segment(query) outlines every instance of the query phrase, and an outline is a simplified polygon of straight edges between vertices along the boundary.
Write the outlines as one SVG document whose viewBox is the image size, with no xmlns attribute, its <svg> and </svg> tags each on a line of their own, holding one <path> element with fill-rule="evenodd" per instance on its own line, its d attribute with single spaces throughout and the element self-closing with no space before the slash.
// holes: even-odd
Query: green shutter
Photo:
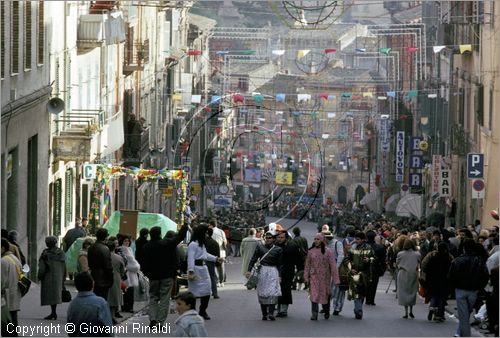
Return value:
<svg viewBox="0 0 500 338">
<path fill-rule="evenodd" d="M 65 225 L 67 228 L 71 222 L 72 218 L 72 214 L 73 188 L 72 190 L 73 182 L 73 174 L 71 169 L 68 169 L 65 174 Z"/>
<path fill-rule="evenodd" d="M 55 181 L 54 186 L 54 192 L 53 219 L 53 235 L 58 237 L 61 233 L 61 214 L 62 192 L 62 181 L 60 178 Z"/>
</svg>

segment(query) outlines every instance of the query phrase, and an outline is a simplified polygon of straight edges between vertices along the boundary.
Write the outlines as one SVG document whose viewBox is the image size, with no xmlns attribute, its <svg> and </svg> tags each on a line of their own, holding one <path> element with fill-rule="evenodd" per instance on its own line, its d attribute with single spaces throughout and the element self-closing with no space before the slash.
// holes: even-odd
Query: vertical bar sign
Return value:
<svg viewBox="0 0 500 338">
<path fill-rule="evenodd" d="M 396 182 L 403 182 L 404 180 L 404 158 L 405 136 L 405 132 L 403 131 L 399 131 L 397 132 L 396 143 L 396 176 L 395 178 Z"/>
<path fill-rule="evenodd" d="M 439 193 L 442 191 L 440 189 L 441 185 L 441 155 L 433 155 L 432 160 L 432 194 Z"/>
</svg>

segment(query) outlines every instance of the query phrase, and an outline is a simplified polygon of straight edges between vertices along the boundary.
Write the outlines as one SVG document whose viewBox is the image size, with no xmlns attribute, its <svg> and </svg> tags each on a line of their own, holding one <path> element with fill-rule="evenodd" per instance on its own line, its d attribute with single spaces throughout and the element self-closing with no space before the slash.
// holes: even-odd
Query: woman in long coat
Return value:
<svg viewBox="0 0 500 338">
<path fill-rule="evenodd" d="M 410 318 L 415 318 L 412 309 L 416 302 L 416 296 L 418 289 L 418 267 L 421 259 L 421 255 L 416 249 L 415 243 L 411 239 L 406 239 L 404 242 L 402 251 L 398 252 L 396 260 L 396 264 L 398 271 L 397 277 L 398 285 L 397 289 L 398 303 L 405 307 L 405 314 L 403 318 L 407 319 L 409 314 Z"/>
<path fill-rule="evenodd" d="M 127 281 L 126 279 L 127 287 L 126 291 L 123 297 L 123 302 L 122 311 L 133 312 L 134 298 L 134 288 L 139 286 L 138 273 L 140 269 L 140 265 L 134 256 L 130 247 L 131 241 L 131 237 L 123 234 L 118 241 L 120 246 L 119 249 L 123 258 L 124 258 L 126 271 Z"/>
<path fill-rule="evenodd" d="M 330 302 L 331 284 L 340 285 L 337 267 L 333 253 L 326 245 L 324 235 L 320 233 L 315 235 L 313 245 L 309 250 L 306 258 L 304 272 L 304 281 L 309 284 L 309 297 L 311 301 L 311 305 L 312 313 L 311 320 L 317 320 L 319 307 L 318 304 L 322 304 L 325 319 L 330 318 Z"/>
<path fill-rule="evenodd" d="M 39 259 L 39 263 L 38 278 L 41 282 L 41 289 L 40 293 L 42 306 L 49 305 L 51 306 L 51 313 L 43 319 L 52 320 L 57 320 L 57 312 L 56 314 L 57 304 L 62 304 L 62 292 L 64 285 L 64 281 L 66 277 L 66 273 L 65 254 L 61 249 L 57 247 L 57 237 L 53 236 L 47 236 L 45 241 L 47 247 L 42 253 Z"/>
<path fill-rule="evenodd" d="M 434 321 L 441 322 L 445 320 L 444 312 L 445 308 L 445 304 L 449 290 L 447 275 L 453 258 L 449 252 L 449 246 L 443 241 L 438 243 L 438 249 L 428 253 L 422 261 L 421 268 L 423 278 L 425 282 L 425 288 L 430 300 L 428 320 L 434 319 Z"/>
<path fill-rule="evenodd" d="M 196 297 L 200 299 L 199 315 L 206 320 L 210 319 L 206 311 L 209 303 L 211 292 L 211 281 L 208 269 L 204 261 L 210 261 L 214 262 L 220 260 L 220 258 L 207 253 L 205 244 L 208 228 L 205 224 L 200 224 L 194 229 L 191 241 L 188 247 L 187 257 L 188 269 L 188 289 Z"/>
<path fill-rule="evenodd" d="M 247 269 L 246 277 L 250 277 L 250 272 L 259 258 L 261 263 L 260 271 L 258 276 L 257 289 L 258 300 L 261 306 L 262 320 L 267 320 L 268 318 L 273 322 L 275 319 L 274 312 L 279 298 L 282 294 L 281 292 L 280 281 L 282 262 L 282 249 L 274 244 L 276 235 L 268 231 L 265 235 L 265 245 L 259 244 L 256 249 Z"/>
</svg>

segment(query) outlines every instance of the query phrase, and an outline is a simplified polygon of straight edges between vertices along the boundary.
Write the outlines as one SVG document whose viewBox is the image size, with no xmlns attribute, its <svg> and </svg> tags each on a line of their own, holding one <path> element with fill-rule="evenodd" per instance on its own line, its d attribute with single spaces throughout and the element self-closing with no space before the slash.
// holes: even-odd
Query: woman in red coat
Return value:
<svg viewBox="0 0 500 338">
<path fill-rule="evenodd" d="M 325 319 L 330 318 L 329 304 L 332 283 L 337 285 L 340 284 L 336 263 L 333 254 L 330 249 L 326 247 L 323 234 L 319 233 L 315 236 L 313 246 L 309 249 L 305 264 L 304 275 L 304 279 L 306 283 L 309 283 L 309 295 L 312 305 L 312 313 L 311 320 L 317 320 L 319 307 L 318 304 L 322 304 Z"/>
</svg>

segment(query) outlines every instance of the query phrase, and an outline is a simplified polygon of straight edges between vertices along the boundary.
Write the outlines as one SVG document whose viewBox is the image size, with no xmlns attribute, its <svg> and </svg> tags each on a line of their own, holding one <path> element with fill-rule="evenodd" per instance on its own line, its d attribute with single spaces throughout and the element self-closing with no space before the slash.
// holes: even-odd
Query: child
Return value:
<svg viewBox="0 0 500 338">
<path fill-rule="evenodd" d="M 176 298 L 176 309 L 179 315 L 175 322 L 176 326 L 176 330 L 174 336 L 187 337 L 203 337 L 207 336 L 207 332 L 205 327 L 203 318 L 197 313 L 195 309 L 196 299 L 194 295 L 190 292 L 183 292 L 178 294 Z"/>
</svg>

